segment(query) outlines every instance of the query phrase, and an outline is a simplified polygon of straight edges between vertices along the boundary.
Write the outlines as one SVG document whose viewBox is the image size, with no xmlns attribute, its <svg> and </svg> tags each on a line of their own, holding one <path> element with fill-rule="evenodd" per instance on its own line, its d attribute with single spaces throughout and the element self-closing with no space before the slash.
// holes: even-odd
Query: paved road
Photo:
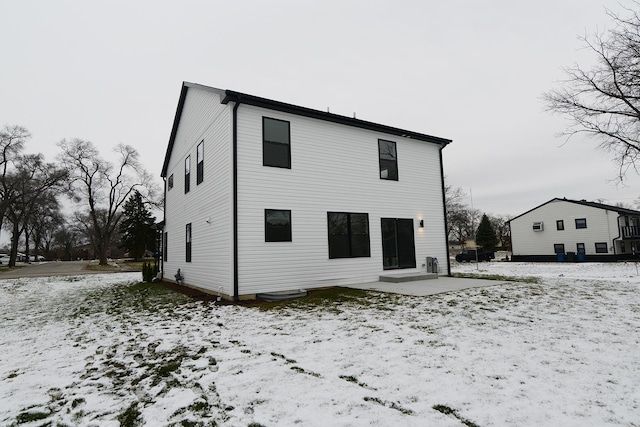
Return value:
<svg viewBox="0 0 640 427">
<path fill-rule="evenodd" d="M 89 264 L 89 261 L 54 261 L 50 262 L 26 264 L 21 267 L 8 271 L 0 272 L 0 280 L 27 277 L 65 276 L 71 275 L 90 274 L 101 274 L 119 272 L 119 270 L 108 271 L 90 270 L 86 268 Z"/>
</svg>

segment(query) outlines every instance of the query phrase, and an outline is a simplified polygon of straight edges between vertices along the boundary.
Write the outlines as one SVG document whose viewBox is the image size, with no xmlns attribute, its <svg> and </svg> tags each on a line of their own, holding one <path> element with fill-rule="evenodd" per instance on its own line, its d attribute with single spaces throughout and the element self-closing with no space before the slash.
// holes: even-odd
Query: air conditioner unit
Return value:
<svg viewBox="0 0 640 427">
<path fill-rule="evenodd" d="M 544 227 L 543 222 L 533 222 L 533 231 L 543 231 Z"/>
</svg>

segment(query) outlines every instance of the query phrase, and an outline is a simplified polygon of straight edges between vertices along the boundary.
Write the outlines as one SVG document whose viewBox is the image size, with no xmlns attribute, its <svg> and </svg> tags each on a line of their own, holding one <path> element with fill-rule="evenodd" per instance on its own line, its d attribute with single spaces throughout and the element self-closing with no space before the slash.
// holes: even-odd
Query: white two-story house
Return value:
<svg viewBox="0 0 640 427">
<path fill-rule="evenodd" d="M 182 87 L 162 171 L 165 187 L 162 264 L 164 280 L 173 281 L 179 269 L 181 284 L 232 299 L 252 298 L 259 293 L 296 290 L 375 281 L 384 273 L 425 271 L 425 257 L 439 258 L 441 274 L 449 274 L 444 203 L 442 150 L 450 140 L 226 90 L 185 82 Z"/>
<path fill-rule="evenodd" d="M 510 220 L 513 261 L 615 261 L 635 258 L 640 250 L 640 211 L 592 202 L 555 198 L 524 213 Z"/>
</svg>

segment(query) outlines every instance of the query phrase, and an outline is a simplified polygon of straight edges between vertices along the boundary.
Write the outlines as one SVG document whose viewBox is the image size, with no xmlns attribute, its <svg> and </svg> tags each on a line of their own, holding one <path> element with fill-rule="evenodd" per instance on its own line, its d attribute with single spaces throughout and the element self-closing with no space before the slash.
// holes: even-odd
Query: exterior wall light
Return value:
<svg viewBox="0 0 640 427">
<path fill-rule="evenodd" d="M 424 220 L 421 219 L 419 222 L 419 226 L 420 228 L 424 228 Z"/>
</svg>

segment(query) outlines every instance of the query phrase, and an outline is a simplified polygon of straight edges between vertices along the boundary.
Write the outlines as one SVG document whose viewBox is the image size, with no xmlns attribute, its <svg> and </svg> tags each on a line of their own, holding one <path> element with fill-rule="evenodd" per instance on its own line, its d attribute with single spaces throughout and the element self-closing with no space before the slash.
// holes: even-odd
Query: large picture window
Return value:
<svg viewBox="0 0 640 427">
<path fill-rule="evenodd" d="M 379 151 L 380 179 L 398 180 L 397 154 L 396 151 L 396 143 L 391 141 L 380 140 L 378 141 Z"/>
<path fill-rule="evenodd" d="M 191 165 L 190 156 L 187 156 L 185 160 L 185 169 L 184 188 L 185 194 L 189 192 L 190 190 L 190 173 Z"/>
<path fill-rule="evenodd" d="M 281 210 L 265 209 L 265 242 L 288 242 L 292 241 L 291 222 L 291 210 Z"/>
<path fill-rule="evenodd" d="M 198 185 L 203 182 L 203 177 L 204 155 L 204 140 L 198 144 L 197 149 L 197 171 L 196 184 Z"/>
<path fill-rule="evenodd" d="M 290 137 L 290 123 L 286 121 L 263 117 L 263 165 L 268 166 L 284 168 L 291 168 Z"/>
<path fill-rule="evenodd" d="M 352 213 L 328 212 L 329 258 L 370 257 L 370 251 L 369 226 L 368 214 L 364 213 Z"/>
<path fill-rule="evenodd" d="M 193 224 L 190 223 L 186 224 L 186 248 L 185 252 L 186 256 L 186 262 L 191 262 L 192 258 L 192 225 Z"/>
</svg>

